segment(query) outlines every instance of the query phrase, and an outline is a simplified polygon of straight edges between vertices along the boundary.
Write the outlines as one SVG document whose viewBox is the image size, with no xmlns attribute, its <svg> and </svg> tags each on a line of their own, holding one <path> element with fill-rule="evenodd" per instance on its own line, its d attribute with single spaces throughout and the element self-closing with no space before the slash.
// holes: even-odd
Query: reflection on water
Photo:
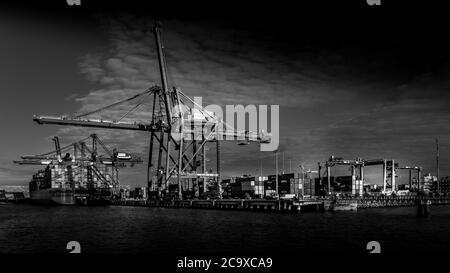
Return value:
<svg viewBox="0 0 450 273">
<path fill-rule="evenodd" d="M 70 241 L 79 241 L 84 252 L 150 252 L 187 254 L 194 253 L 231 253 L 241 252 L 262 253 L 339 251 L 364 252 L 368 241 L 379 241 L 383 252 L 447 251 L 450 247 L 450 236 L 448 230 L 450 223 L 450 206 L 431 207 L 432 216 L 426 217 L 417 217 L 415 207 L 360 210 L 356 212 L 285 214 L 259 212 L 133 207 L 46 207 L 27 205 L 1 204 L 0 209 L 0 252 L 66 252 L 66 244 Z"/>
</svg>

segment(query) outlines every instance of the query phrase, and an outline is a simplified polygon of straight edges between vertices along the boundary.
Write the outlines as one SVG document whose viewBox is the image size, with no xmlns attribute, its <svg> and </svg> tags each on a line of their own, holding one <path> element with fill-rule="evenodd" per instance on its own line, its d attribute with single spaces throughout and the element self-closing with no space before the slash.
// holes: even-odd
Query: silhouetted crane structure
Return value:
<svg viewBox="0 0 450 273">
<path fill-rule="evenodd" d="M 330 157 L 325 163 L 326 170 L 327 174 L 327 186 L 328 194 L 331 194 L 331 167 L 338 165 L 345 165 L 351 167 L 352 179 L 352 194 L 362 195 L 363 188 L 364 166 L 364 160 L 359 158 L 355 159 L 349 160 L 334 156 L 330 156 Z M 357 168 L 359 171 L 359 178 L 358 180 L 356 174 Z"/>
<path fill-rule="evenodd" d="M 318 162 L 319 174 L 319 178 L 322 184 L 322 175 L 321 171 L 324 165 L 326 169 L 328 195 L 331 193 L 331 168 L 338 165 L 343 165 L 350 166 L 352 177 L 352 194 L 362 194 L 364 179 L 364 167 L 382 165 L 382 178 L 383 192 L 386 192 L 389 188 L 392 192 L 396 190 L 396 170 L 409 170 L 409 187 L 412 188 L 412 172 L 417 172 L 417 184 L 420 189 L 420 181 L 422 168 L 417 166 L 401 166 L 393 159 L 364 159 L 360 158 L 352 159 L 344 159 L 341 157 L 330 156 L 328 160 L 324 162 Z"/>
<path fill-rule="evenodd" d="M 383 192 L 386 192 L 388 188 L 392 190 L 390 191 L 395 191 L 396 185 L 396 172 L 395 170 L 399 168 L 399 164 L 393 159 L 372 159 L 368 160 L 365 160 L 364 163 L 365 166 L 377 166 L 381 165 L 383 169 L 382 168 L 383 173 L 382 178 Z"/>
<path fill-rule="evenodd" d="M 410 192 L 412 190 L 413 178 L 413 172 L 416 172 L 417 191 L 419 192 L 421 188 L 420 182 L 421 184 L 421 179 L 422 167 L 418 166 L 405 166 L 401 167 L 395 167 L 401 170 L 408 170 L 409 174 L 409 178 L 408 180 L 409 184 L 409 188 Z"/>
<path fill-rule="evenodd" d="M 206 179 L 212 178 L 218 182 L 220 181 L 220 140 L 237 140 L 247 142 L 270 142 L 270 134 L 260 134 L 256 132 L 242 131 L 237 131 L 211 112 L 206 111 L 192 99 L 187 96 L 178 88 L 174 87 L 170 89 L 168 84 L 166 62 L 164 55 L 161 37 L 161 23 L 156 23 L 153 30 L 155 37 L 161 81 L 161 86 L 154 86 L 142 92 L 131 97 L 92 111 L 72 117 L 64 116 L 59 117 L 39 116 L 34 116 L 33 120 L 39 124 L 53 124 L 124 130 L 145 131 L 150 133 L 147 179 L 148 190 L 159 197 L 163 191 L 167 190 L 171 180 L 175 178 L 178 185 L 178 198 L 182 199 L 182 179 L 194 179 L 197 183 L 202 179 L 204 191 L 206 188 Z M 116 107 L 120 107 L 133 102 L 138 102 L 116 120 L 87 118 L 89 116 L 98 115 L 102 112 L 107 112 Z M 206 165 L 206 152 L 205 147 L 206 143 L 214 143 L 217 161 L 215 173 L 207 172 Z M 137 120 L 129 116 L 135 114 L 147 99 L 151 102 L 152 108 L 145 116 L 140 115 L 145 121 Z M 218 187 L 220 193 L 220 183 L 217 183 Z"/>
</svg>

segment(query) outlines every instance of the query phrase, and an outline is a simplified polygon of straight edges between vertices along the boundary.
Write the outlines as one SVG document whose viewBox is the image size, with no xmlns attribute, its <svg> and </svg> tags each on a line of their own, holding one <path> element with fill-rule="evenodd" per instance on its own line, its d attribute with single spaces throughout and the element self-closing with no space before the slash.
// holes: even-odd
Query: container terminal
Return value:
<svg viewBox="0 0 450 273">
<path fill-rule="evenodd" d="M 48 116 L 34 115 L 33 120 L 39 124 L 50 124 L 121 130 L 149 132 L 149 149 L 147 169 L 147 186 L 132 191 L 119 184 L 118 167 L 122 164 L 142 163 L 127 153 L 105 150 L 106 157 L 98 157 L 95 143 L 90 150 L 82 141 L 60 148 L 58 138 L 54 137 L 56 151 L 36 156 L 26 156 L 14 163 L 47 165 L 45 169 L 34 176 L 30 184 L 30 198 L 68 205 L 103 203 L 122 205 L 240 209 L 282 210 L 289 211 L 312 210 L 354 210 L 358 208 L 414 205 L 424 200 L 430 201 L 434 204 L 450 204 L 448 194 L 448 180 L 439 181 L 431 175 L 423 176 L 421 166 L 403 166 L 393 159 L 346 159 L 333 156 L 317 165 L 317 170 L 299 173 L 279 174 L 278 167 L 275 175 L 263 176 L 245 176 L 224 179 L 221 175 L 221 141 L 231 141 L 241 145 L 270 143 L 273 134 L 263 131 L 238 131 L 213 113 L 205 110 L 177 87 L 169 88 L 166 63 L 161 36 L 161 23 L 157 22 L 153 28 L 158 58 L 161 86 L 153 86 L 142 92 L 128 98 L 89 112 L 70 116 Z M 381 187 L 365 185 L 364 170 L 365 166 L 379 166 L 382 173 Z M 140 107 L 145 100 L 150 100 L 153 106 L 147 121 L 127 119 Z M 137 104 L 118 119 L 104 118 L 105 112 L 132 103 Z M 402 170 L 409 172 L 409 183 L 405 185 L 396 185 L 396 173 Z M 332 169 L 336 166 L 348 166 L 352 172 L 347 176 L 333 176 Z M 216 158 L 215 170 L 207 169 L 206 150 Z M 92 141 L 106 147 L 96 135 L 91 135 Z M 73 153 L 61 156 L 64 149 L 73 149 Z"/>
</svg>

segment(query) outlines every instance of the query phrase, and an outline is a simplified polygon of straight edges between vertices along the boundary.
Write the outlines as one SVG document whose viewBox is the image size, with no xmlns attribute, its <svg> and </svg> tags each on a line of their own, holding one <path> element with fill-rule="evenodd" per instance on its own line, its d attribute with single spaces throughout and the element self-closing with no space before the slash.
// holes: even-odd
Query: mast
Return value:
<svg viewBox="0 0 450 273">
<path fill-rule="evenodd" d="M 275 184 L 276 188 L 275 186 L 276 190 L 276 194 L 278 194 L 278 182 L 279 184 L 278 179 L 278 149 L 275 153 L 276 165 L 276 176 L 275 174 L 276 182 L 276 186 Z"/>
</svg>

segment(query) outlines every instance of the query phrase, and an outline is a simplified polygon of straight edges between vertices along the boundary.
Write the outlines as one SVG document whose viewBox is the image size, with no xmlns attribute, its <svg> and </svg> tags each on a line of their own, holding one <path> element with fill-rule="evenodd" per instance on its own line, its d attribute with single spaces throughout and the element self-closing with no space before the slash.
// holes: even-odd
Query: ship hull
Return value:
<svg viewBox="0 0 450 273">
<path fill-rule="evenodd" d="M 76 200 L 72 192 L 70 191 L 65 191 L 57 190 L 50 188 L 46 188 L 48 189 L 43 189 L 32 191 L 30 191 L 30 198 L 33 203 L 51 205 L 76 205 Z"/>
<path fill-rule="evenodd" d="M 70 190 L 65 190 L 50 188 L 30 191 L 30 199 L 32 203 L 46 205 L 58 205 L 71 206 L 78 205 L 76 206 L 92 205 L 109 205 L 110 196 L 94 196 L 87 193 L 83 193 L 75 192 L 75 194 Z"/>
<path fill-rule="evenodd" d="M 98 185 L 98 180 L 94 181 L 94 177 L 88 177 L 85 171 L 84 175 L 77 172 L 75 176 L 72 168 L 64 164 L 60 165 L 53 165 L 49 164 L 44 170 L 41 170 L 34 174 L 29 184 L 30 199 L 32 203 L 51 205 L 49 204 L 71 206 L 78 205 L 87 205 L 108 204 L 113 195 L 110 187 L 102 187 L 103 185 Z M 109 184 L 109 182 L 101 180 L 104 183 Z M 79 181 L 84 181 L 84 184 Z"/>
</svg>

